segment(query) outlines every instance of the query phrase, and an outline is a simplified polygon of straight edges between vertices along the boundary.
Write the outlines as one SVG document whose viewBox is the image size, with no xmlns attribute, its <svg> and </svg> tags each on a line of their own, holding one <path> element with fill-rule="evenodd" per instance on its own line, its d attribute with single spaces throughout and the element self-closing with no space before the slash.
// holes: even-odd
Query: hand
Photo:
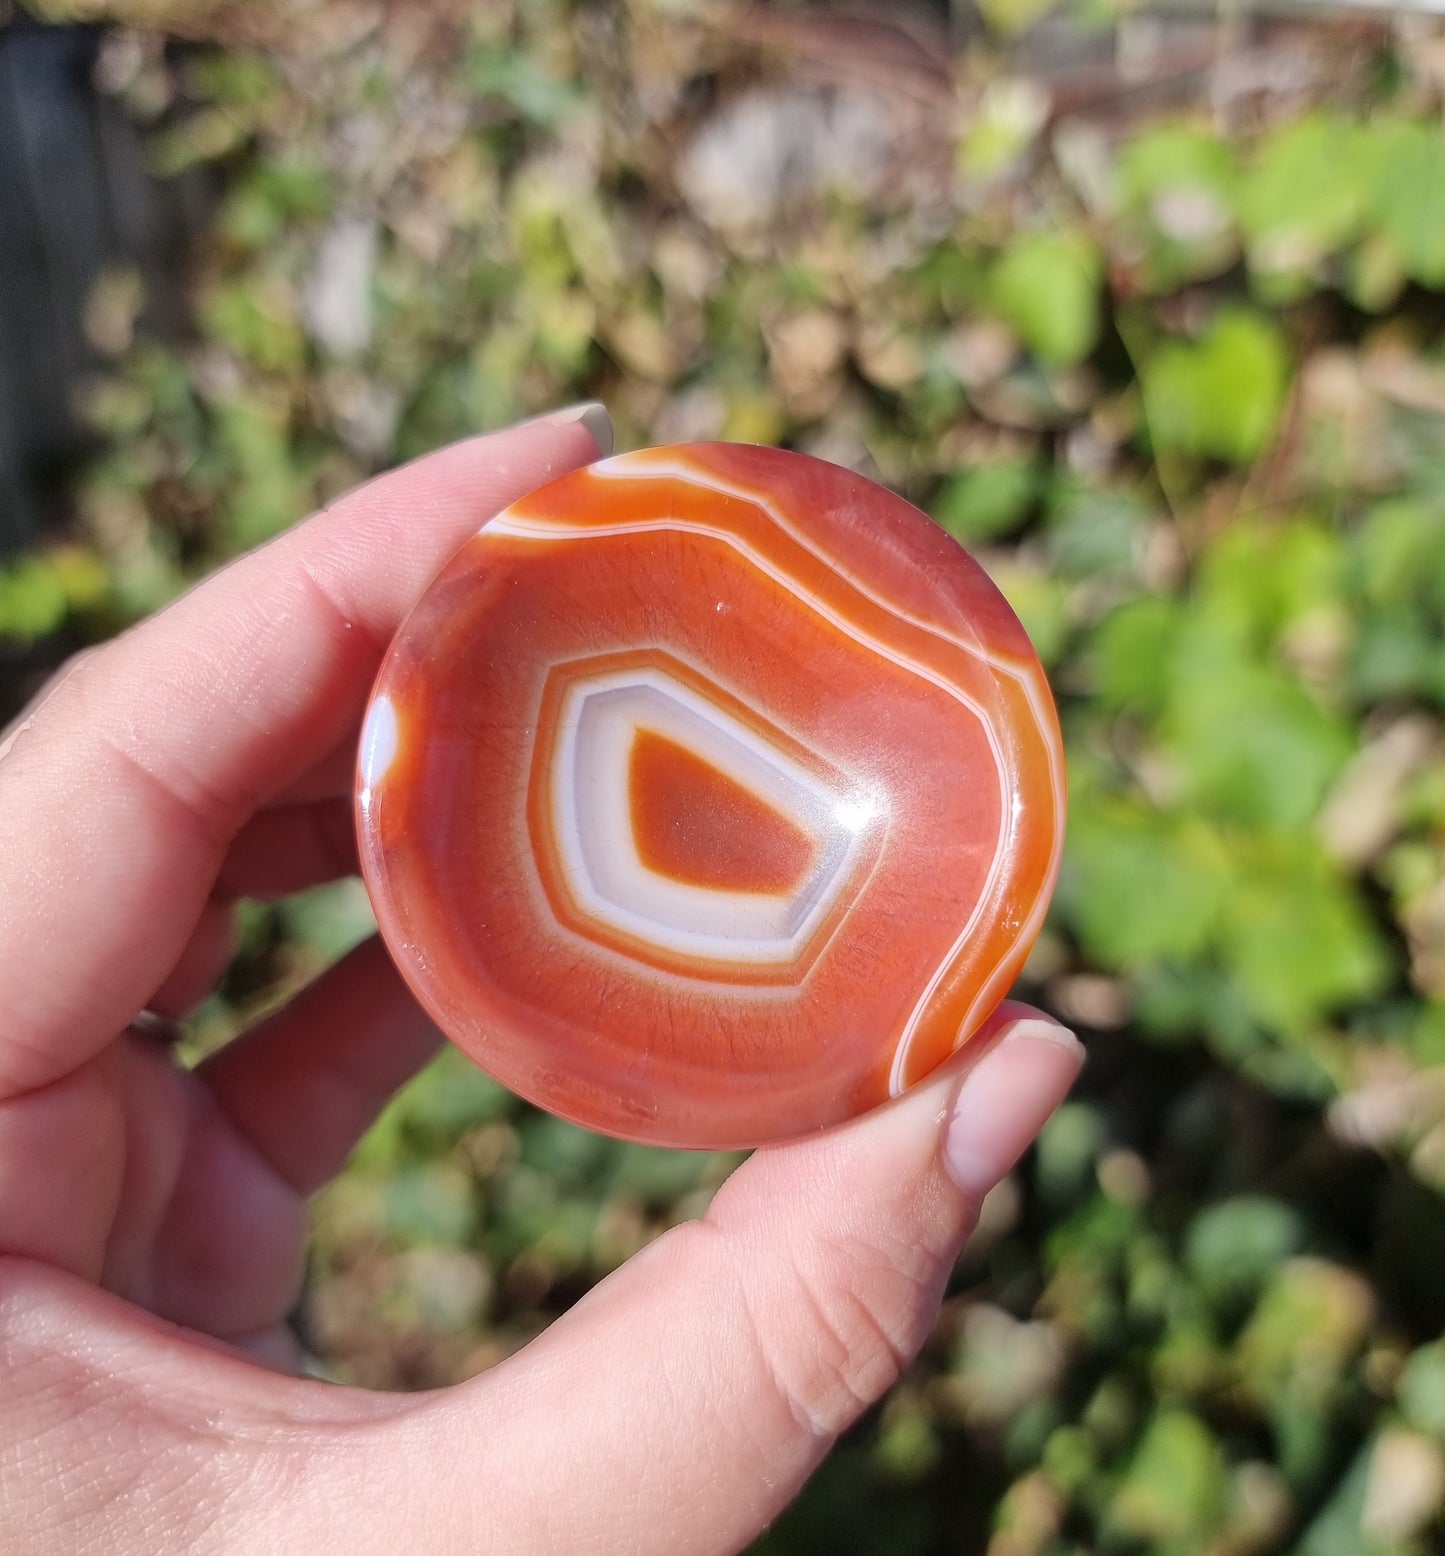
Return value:
<svg viewBox="0 0 1445 1556">
<path fill-rule="evenodd" d="M 1070 1034 L 1026 1007 L 1006 1007 L 961 1058 L 899 1101 L 830 1134 L 754 1154 L 720 1192 L 708 1216 L 654 1242 L 521 1353 L 473 1381 L 425 1396 L 380 1396 L 292 1376 L 285 1317 L 299 1290 L 307 1196 L 339 1169 L 374 1114 L 439 1041 L 374 941 L 346 958 L 285 1008 L 190 1073 L 131 1025 L 143 1009 L 182 1015 L 214 984 L 232 953 L 230 901 L 290 892 L 355 870 L 349 794 L 359 714 L 388 639 L 442 562 L 492 512 L 549 477 L 597 456 L 589 425 L 576 410 L 456 446 L 377 480 L 229 568 L 62 675 L 0 746 L 0 1544 L 16 1552 L 573 1552 L 670 1555 L 737 1550 L 788 1503 L 840 1432 L 888 1388 L 922 1343 L 983 1194 L 1009 1169 L 1073 1081 L 1082 1056 Z"/>
</svg>

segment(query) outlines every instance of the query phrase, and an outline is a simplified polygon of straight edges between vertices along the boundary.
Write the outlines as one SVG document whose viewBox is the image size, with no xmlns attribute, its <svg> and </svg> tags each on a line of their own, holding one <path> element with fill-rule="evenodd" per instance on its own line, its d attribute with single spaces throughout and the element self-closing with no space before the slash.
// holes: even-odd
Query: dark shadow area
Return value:
<svg viewBox="0 0 1445 1556">
<path fill-rule="evenodd" d="M 18 19 L 0 27 L 0 556 L 21 547 L 63 516 L 64 482 L 86 450 L 86 437 L 73 411 L 74 385 L 93 360 L 85 335 L 86 304 L 96 280 L 108 267 L 124 265 L 139 271 L 147 301 L 144 323 L 148 332 L 174 336 L 183 313 L 183 263 L 189 237 L 200 229 L 210 202 L 210 181 L 201 173 L 160 181 L 148 174 L 142 137 L 121 106 L 98 90 L 93 79 L 102 39 L 98 28 L 49 26 Z"/>
</svg>

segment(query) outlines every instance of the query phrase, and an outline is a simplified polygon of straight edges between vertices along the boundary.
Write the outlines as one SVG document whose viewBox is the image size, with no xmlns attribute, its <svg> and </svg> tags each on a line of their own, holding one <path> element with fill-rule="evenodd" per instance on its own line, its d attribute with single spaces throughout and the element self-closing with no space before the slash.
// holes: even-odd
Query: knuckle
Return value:
<svg viewBox="0 0 1445 1556">
<path fill-rule="evenodd" d="M 819 1242 L 809 1255 L 794 1256 L 776 1300 L 777 1310 L 764 1313 L 752 1304 L 752 1331 L 764 1374 L 797 1426 L 816 1437 L 831 1441 L 888 1391 L 920 1349 L 932 1325 L 946 1272 L 926 1250 L 899 1240 L 866 1241 L 850 1238 Z"/>
</svg>

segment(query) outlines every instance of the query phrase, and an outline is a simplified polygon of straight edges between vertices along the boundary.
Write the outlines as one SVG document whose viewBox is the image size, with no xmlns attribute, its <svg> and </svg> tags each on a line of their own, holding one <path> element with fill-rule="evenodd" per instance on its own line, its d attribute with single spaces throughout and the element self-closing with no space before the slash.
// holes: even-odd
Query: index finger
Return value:
<svg viewBox="0 0 1445 1556">
<path fill-rule="evenodd" d="M 293 783 L 355 729 L 385 647 L 406 613 L 447 558 L 488 517 L 543 481 L 597 457 L 600 407 L 579 407 L 521 427 L 464 442 L 381 477 L 229 567 L 75 668 L 15 731 L 0 758 L 0 1014 L 0 1099 L 43 1086 L 89 1058 L 146 1004 L 179 955 L 212 888 L 230 839 L 255 808 Z"/>
</svg>

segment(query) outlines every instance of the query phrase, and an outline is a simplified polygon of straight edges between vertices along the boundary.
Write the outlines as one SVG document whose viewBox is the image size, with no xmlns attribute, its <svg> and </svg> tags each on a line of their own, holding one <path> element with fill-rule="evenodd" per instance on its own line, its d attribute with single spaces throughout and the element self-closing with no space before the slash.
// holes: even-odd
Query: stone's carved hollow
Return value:
<svg viewBox="0 0 1445 1556">
<path fill-rule="evenodd" d="M 672 880 L 717 892 L 795 895 L 810 873 L 820 848 L 804 827 L 685 744 L 642 723 L 634 730 L 628 761 L 627 785 L 632 842 L 642 868 Z"/>
<path fill-rule="evenodd" d="M 585 664 L 558 666 L 551 677 L 555 716 L 540 716 L 532 766 L 531 846 L 560 923 L 621 956 L 687 976 L 746 980 L 772 976 L 768 967 L 802 974 L 808 946 L 829 917 L 870 839 L 868 827 L 839 823 L 849 792 L 841 775 L 811 769 L 788 754 L 784 736 L 756 714 L 741 719 L 721 705 L 742 706 L 694 671 L 688 686 L 667 671 L 667 655 L 643 656 L 630 667 L 589 675 Z"/>
<path fill-rule="evenodd" d="M 883 489 L 817 459 L 736 445 L 698 445 L 623 455 L 554 481 L 488 523 L 435 582 L 394 643 L 377 683 L 357 775 L 363 869 L 384 936 L 417 995 L 455 1042 L 522 1095 L 585 1125 L 651 1143 L 716 1147 L 762 1144 L 840 1122 L 912 1084 L 968 1039 L 1007 991 L 1042 923 L 1062 847 L 1064 784 L 1059 731 L 1045 679 L 1017 620 L 978 566 L 922 514 Z"/>
</svg>

